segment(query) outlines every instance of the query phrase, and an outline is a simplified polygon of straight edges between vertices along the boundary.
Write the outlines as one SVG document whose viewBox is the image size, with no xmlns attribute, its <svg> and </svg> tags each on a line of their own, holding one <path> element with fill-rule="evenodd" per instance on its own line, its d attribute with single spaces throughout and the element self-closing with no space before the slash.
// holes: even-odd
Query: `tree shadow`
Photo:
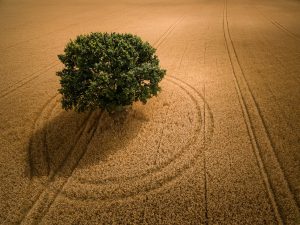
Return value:
<svg viewBox="0 0 300 225">
<path fill-rule="evenodd" d="M 106 112 L 98 111 L 83 113 L 67 112 L 60 110 L 54 118 L 44 118 L 42 125 L 36 125 L 35 130 L 30 139 L 28 151 L 28 168 L 27 173 L 30 178 L 46 176 L 50 178 L 57 176 L 69 177 L 72 173 L 74 169 L 78 167 L 80 162 L 80 168 L 84 167 L 88 167 L 93 164 L 98 164 L 108 156 L 116 151 L 119 151 L 127 145 L 129 140 L 137 135 L 141 126 L 147 120 L 142 112 L 130 108 L 128 111 L 119 113 L 114 115 L 110 115 Z M 87 153 L 90 147 L 97 148 L 97 151 L 100 151 L 101 158 L 86 161 L 82 160 Z M 98 138 L 105 138 L 101 146 L 91 146 L 97 144 Z"/>
</svg>

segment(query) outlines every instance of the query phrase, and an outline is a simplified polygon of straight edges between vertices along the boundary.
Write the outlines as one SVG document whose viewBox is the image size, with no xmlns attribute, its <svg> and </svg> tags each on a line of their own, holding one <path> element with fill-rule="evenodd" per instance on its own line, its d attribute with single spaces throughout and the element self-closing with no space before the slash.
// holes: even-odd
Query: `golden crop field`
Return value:
<svg viewBox="0 0 300 225">
<path fill-rule="evenodd" d="M 0 0 L 0 224 L 154 224 L 300 224 L 300 1 L 296 0 L 84 0 L 49 1 L 25 0 Z M 91 32 L 112 32 L 136 34 L 156 48 L 161 67 L 168 71 L 160 84 L 162 91 L 145 104 L 134 103 L 121 123 L 116 122 L 107 112 L 99 110 L 81 113 L 63 110 L 60 102 L 61 96 L 58 92 L 60 85 L 56 72 L 62 69 L 62 65 L 56 56 L 62 53 L 67 42 L 80 34 L 87 34 Z"/>
</svg>

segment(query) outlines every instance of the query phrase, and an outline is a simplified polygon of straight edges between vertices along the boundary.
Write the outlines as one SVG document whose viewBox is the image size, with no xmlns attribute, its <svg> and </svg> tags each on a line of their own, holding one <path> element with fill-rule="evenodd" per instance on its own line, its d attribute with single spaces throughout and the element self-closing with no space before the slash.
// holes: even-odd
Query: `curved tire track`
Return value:
<svg viewBox="0 0 300 225">
<path fill-rule="evenodd" d="M 122 176 L 97 180 L 92 180 L 80 177 L 73 178 L 77 180 L 81 183 L 85 184 L 85 183 L 89 184 L 98 185 L 109 185 L 121 182 L 130 182 L 142 179 L 148 176 L 150 175 L 148 174 L 158 173 L 168 166 L 177 159 L 179 159 L 185 153 L 185 149 L 189 148 L 194 143 L 197 138 L 197 134 L 196 131 L 198 131 L 202 130 L 202 117 L 201 113 L 200 106 L 197 101 L 197 100 L 186 88 L 179 84 L 174 84 L 178 86 L 185 91 L 188 96 L 189 96 L 196 106 L 197 114 L 199 118 L 198 122 L 199 124 L 200 125 L 195 128 L 195 134 L 194 132 L 193 136 L 189 142 L 179 151 L 170 158 L 162 163 L 161 163 L 159 167 L 157 167 L 151 168 L 138 174 L 134 176 L 126 177 L 128 176 Z M 172 77 L 171 79 L 166 77 L 165 79 L 170 80 L 168 81 L 174 83 L 173 79 L 176 80 Z"/>
<path fill-rule="evenodd" d="M 106 185 L 104 181 L 96 182 L 89 182 L 88 184 L 93 187 L 94 192 L 87 194 L 86 193 L 82 195 L 77 192 L 71 192 L 64 189 L 61 194 L 69 199 L 83 201 L 94 201 L 98 200 L 103 201 L 112 201 L 125 199 L 159 189 L 171 182 L 175 179 L 181 176 L 189 169 L 193 168 L 197 163 L 199 158 L 203 156 L 205 149 L 204 140 L 199 137 L 203 137 L 203 132 L 206 132 L 205 139 L 205 145 L 210 144 L 213 136 L 214 129 L 214 125 L 213 114 L 209 106 L 206 101 L 204 101 L 203 96 L 198 91 L 188 84 L 174 77 L 171 77 L 170 81 L 183 88 L 193 89 L 194 94 L 203 101 L 205 102 L 206 107 L 207 111 L 207 116 L 206 123 L 207 129 L 204 129 L 203 126 L 197 131 L 201 132 L 202 136 L 196 135 L 193 138 L 193 142 L 188 145 L 190 146 L 185 146 L 184 150 L 190 149 L 200 141 L 201 148 L 198 145 L 198 149 L 193 153 L 190 160 L 186 162 L 181 160 L 180 156 L 184 154 L 185 150 L 172 162 L 178 161 L 182 163 L 183 165 L 175 170 L 173 170 L 165 176 L 160 176 L 160 173 L 164 173 L 164 169 L 167 169 L 167 166 L 171 166 L 172 161 L 167 164 L 169 165 L 164 165 L 164 168 L 161 167 L 157 168 L 149 173 L 135 179 L 136 180 L 142 180 L 148 177 L 152 177 L 151 179 L 152 183 L 145 185 L 138 185 L 138 188 L 125 189 L 127 190 L 122 192 L 122 187 L 120 187 L 120 193 L 116 193 L 112 194 L 100 192 L 100 196 L 96 193 L 98 189 L 98 185 Z M 123 181 L 126 185 L 130 185 L 133 183 L 132 180 L 127 181 L 122 179 L 121 183 L 118 183 L 118 188 Z M 205 114 L 198 110 L 199 116 L 198 123 L 200 123 L 200 115 L 201 117 Z M 197 108 L 200 110 L 200 104 L 196 99 Z M 80 185 L 86 185 L 84 183 Z M 155 178 L 152 176 L 157 176 Z"/>
<path fill-rule="evenodd" d="M 157 41 L 155 41 L 153 45 L 157 48 L 164 42 L 165 42 L 168 37 L 179 23 L 182 22 L 185 17 L 186 16 L 183 16 L 181 17 L 167 28 L 167 30 L 159 37 Z M 99 184 L 107 182 L 114 182 L 112 181 L 117 179 L 104 179 L 106 180 L 99 181 Z M 144 174 L 144 173 L 137 176 L 135 177 L 137 178 L 141 178 Z M 88 182 L 87 180 L 83 179 L 78 179 L 81 180 L 83 182 Z M 124 178 L 118 178 L 118 179 L 125 180 L 128 178 L 122 177 Z M 184 56 L 184 55 L 181 57 L 180 64 L 181 65 L 182 60 Z M 185 48 L 184 53 L 185 55 L 187 47 Z"/>
</svg>

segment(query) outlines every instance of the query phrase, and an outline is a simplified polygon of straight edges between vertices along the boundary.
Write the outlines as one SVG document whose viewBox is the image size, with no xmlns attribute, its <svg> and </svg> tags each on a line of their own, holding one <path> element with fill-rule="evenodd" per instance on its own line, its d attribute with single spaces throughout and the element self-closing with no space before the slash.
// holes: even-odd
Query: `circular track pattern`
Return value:
<svg viewBox="0 0 300 225">
<path fill-rule="evenodd" d="M 67 198 L 79 200 L 116 200 L 140 194 L 160 188 L 171 181 L 179 177 L 188 169 L 194 166 L 204 150 L 205 133 L 212 127 L 212 114 L 203 96 L 191 86 L 173 77 L 168 76 L 162 83 L 162 91 L 157 98 L 151 99 L 146 105 L 136 104 L 128 113 L 125 120 L 117 122 L 104 113 L 97 122 L 95 132 L 86 145 L 86 151 L 79 159 L 66 184 L 58 191 Z M 58 129 L 46 128 L 44 146 L 50 149 L 59 147 L 57 143 L 52 143 L 56 134 L 52 133 Z M 46 115 L 41 114 L 42 120 L 51 120 L 60 110 L 59 104 L 51 102 L 52 108 Z M 82 129 L 78 138 L 75 131 L 73 136 L 80 139 L 87 131 L 83 128 L 84 122 L 76 126 L 78 130 Z M 52 176 L 59 176 L 64 168 L 64 165 L 57 167 Z M 205 107 L 208 112 L 205 120 Z M 71 149 L 65 153 L 68 153 L 77 149 Z M 72 157 L 72 153 L 65 157 Z M 211 132 L 207 132 L 207 137 Z M 61 162 L 65 163 L 66 159 Z"/>
</svg>

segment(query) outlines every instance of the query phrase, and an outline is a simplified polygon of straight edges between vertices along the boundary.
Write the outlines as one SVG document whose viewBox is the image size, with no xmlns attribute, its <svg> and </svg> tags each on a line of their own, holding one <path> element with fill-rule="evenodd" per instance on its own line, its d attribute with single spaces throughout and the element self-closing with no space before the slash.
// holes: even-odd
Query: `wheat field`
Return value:
<svg viewBox="0 0 300 225">
<path fill-rule="evenodd" d="M 296 0 L 163 0 L 77 0 L 71 1 L 1 0 L 0 8 L 0 224 L 181 224 L 300 224 L 300 2 Z M 66 43 L 80 34 L 86 34 L 92 32 L 115 32 L 136 34 L 156 48 L 161 67 L 168 71 L 160 85 L 163 90 L 145 104 L 135 103 L 125 114 L 121 123 L 116 121 L 105 112 L 98 110 L 92 112 L 78 113 L 62 110 L 58 92 L 59 80 L 55 73 L 63 67 L 56 56 L 62 53 Z"/>
</svg>

